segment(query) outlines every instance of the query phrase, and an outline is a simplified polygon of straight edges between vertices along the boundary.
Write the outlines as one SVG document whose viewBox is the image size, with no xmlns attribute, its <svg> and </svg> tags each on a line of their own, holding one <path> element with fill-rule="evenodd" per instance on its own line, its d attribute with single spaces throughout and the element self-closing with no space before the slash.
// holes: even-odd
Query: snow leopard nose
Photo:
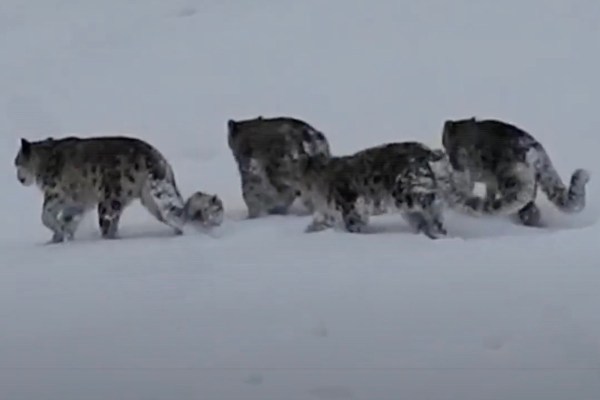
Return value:
<svg viewBox="0 0 600 400">
<path fill-rule="evenodd" d="M 21 184 L 24 184 L 25 182 L 25 178 L 19 176 L 18 179 Z"/>
</svg>

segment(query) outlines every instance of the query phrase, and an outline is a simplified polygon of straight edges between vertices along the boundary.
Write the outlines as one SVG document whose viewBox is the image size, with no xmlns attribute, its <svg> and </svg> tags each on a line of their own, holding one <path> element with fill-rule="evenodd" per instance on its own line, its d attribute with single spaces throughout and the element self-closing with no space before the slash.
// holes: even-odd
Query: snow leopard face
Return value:
<svg viewBox="0 0 600 400">
<path fill-rule="evenodd" d="M 35 183 L 38 161 L 35 152 L 35 147 L 30 142 L 25 139 L 21 139 L 21 146 L 17 155 L 15 158 L 14 163 L 17 173 L 17 178 L 20 183 L 25 186 L 30 186 Z"/>
</svg>

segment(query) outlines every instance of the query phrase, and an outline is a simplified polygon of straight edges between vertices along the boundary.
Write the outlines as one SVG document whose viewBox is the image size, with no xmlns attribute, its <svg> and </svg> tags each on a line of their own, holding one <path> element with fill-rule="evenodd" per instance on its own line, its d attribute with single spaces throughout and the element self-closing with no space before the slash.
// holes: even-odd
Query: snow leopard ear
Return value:
<svg viewBox="0 0 600 400">
<path fill-rule="evenodd" d="M 445 135 L 450 134 L 453 130 L 455 123 L 455 122 L 451 120 L 447 120 L 444 122 L 443 129 L 443 134 Z"/>
<path fill-rule="evenodd" d="M 215 205 L 219 204 L 219 199 L 217 195 L 212 195 L 210 199 L 210 201 L 211 205 Z"/>
<path fill-rule="evenodd" d="M 21 151 L 24 156 L 29 156 L 31 153 L 31 142 L 24 138 L 21 138 Z"/>
<path fill-rule="evenodd" d="M 236 137 L 237 133 L 237 124 L 233 119 L 229 119 L 227 122 L 227 126 L 228 136 L 229 140 L 233 140 Z"/>
<path fill-rule="evenodd" d="M 451 137 L 453 136 L 454 126 L 455 125 L 454 121 L 450 120 L 446 120 L 443 127 L 442 136 L 442 145 L 447 151 L 451 144 Z"/>
</svg>

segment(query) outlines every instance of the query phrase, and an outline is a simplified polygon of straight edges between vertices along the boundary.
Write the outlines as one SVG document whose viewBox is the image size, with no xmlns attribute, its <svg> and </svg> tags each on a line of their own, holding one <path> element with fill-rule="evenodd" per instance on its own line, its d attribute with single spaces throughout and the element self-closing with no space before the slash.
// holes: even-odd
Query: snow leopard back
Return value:
<svg viewBox="0 0 600 400">
<path fill-rule="evenodd" d="M 295 118 L 287 117 L 268 118 L 258 117 L 257 118 L 237 121 L 228 120 L 228 144 L 235 158 L 255 158 L 265 160 L 280 160 L 286 157 L 296 158 L 301 155 L 330 155 L 329 144 L 324 134 L 305 122 Z"/>
<path fill-rule="evenodd" d="M 329 203 L 342 202 L 354 202 L 358 197 L 362 198 L 374 208 L 382 208 L 396 207 L 399 198 L 408 199 L 415 193 L 431 193 L 438 190 L 435 173 L 430 164 L 440 159 L 440 152 L 435 152 L 419 142 L 401 142 L 391 143 L 369 148 L 347 156 L 335 156 L 328 159 L 312 159 L 303 178 L 302 187 L 307 191 Z"/>
</svg>

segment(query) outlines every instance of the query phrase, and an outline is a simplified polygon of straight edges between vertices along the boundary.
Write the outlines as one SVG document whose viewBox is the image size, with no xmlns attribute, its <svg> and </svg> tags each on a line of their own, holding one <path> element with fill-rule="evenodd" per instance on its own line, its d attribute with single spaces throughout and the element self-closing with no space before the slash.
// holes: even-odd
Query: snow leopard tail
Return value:
<svg viewBox="0 0 600 400">
<path fill-rule="evenodd" d="M 586 185 L 590 179 L 590 175 L 588 171 L 584 169 L 576 169 L 571 175 L 569 187 L 567 188 L 554 167 L 552 162 L 549 156 L 541 144 L 534 144 L 533 149 L 535 156 L 533 162 L 534 167 L 537 175 L 537 179 L 540 187 L 550 201 L 561 211 L 567 213 L 576 213 L 580 212 L 585 208 L 586 202 Z"/>
<path fill-rule="evenodd" d="M 517 163 L 508 171 L 506 180 L 501 183 L 503 196 L 497 198 L 476 196 L 472 192 L 472 183 L 470 177 L 466 173 L 453 170 L 450 163 L 446 157 L 438 163 L 438 181 L 443 191 L 446 203 L 449 207 L 466 214 L 474 216 L 495 215 L 510 215 L 516 213 L 524 207 L 535 198 L 536 188 L 535 173 L 528 163 Z"/>
<path fill-rule="evenodd" d="M 160 221 L 172 227 L 176 232 L 181 233 L 183 227 L 187 220 L 187 217 L 184 211 L 185 207 L 185 202 L 178 189 L 172 168 L 166 160 L 156 160 L 149 170 L 149 175 L 142 192 L 142 204 Z"/>
</svg>

